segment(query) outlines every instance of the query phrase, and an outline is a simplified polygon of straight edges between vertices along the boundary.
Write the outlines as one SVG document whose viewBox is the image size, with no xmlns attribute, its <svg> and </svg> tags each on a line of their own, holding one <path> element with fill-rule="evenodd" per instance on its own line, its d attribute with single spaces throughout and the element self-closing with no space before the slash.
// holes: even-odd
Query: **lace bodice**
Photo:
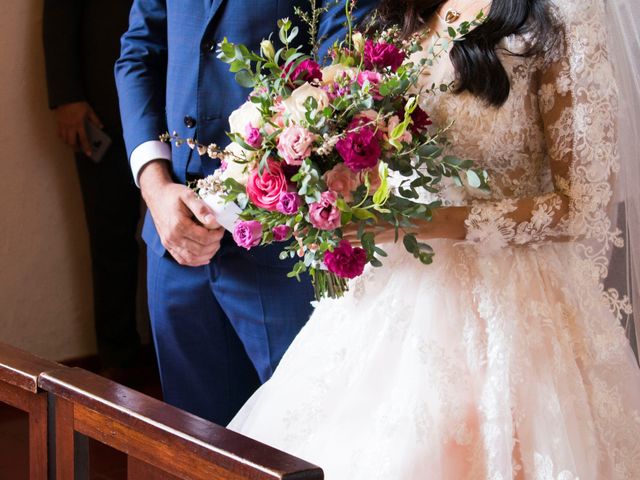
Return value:
<svg viewBox="0 0 640 480">
<path fill-rule="evenodd" d="M 486 250 L 495 250 L 509 245 L 534 244 L 567 239 L 597 239 L 605 250 L 616 241 L 606 210 L 611 197 L 610 177 L 617 170 L 615 120 L 617 101 L 612 72 L 607 60 L 606 33 L 601 21 L 601 2 L 557 2 L 553 9 L 560 27 L 558 44 L 535 57 L 522 57 L 511 54 L 521 52 L 526 38 L 515 36 L 504 39 L 498 52 L 511 81 L 511 92 L 505 104 L 499 108 L 487 106 L 482 100 L 466 92 L 459 94 L 448 92 L 424 96 L 423 105 L 437 126 L 453 123 L 447 134 L 450 154 L 474 161 L 489 172 L 491 191 L 488 197 L 484 192 L 452 185 L 445 187 L 441 193 L 445 203 L 472 205 L 467 222 L 467 242 L 478 244 Z M 454 80 L 453 68 L 446 57 L 438 62 L 435 72 L 425 72 L 424 84 L 447 83 Z"/>
</svg>

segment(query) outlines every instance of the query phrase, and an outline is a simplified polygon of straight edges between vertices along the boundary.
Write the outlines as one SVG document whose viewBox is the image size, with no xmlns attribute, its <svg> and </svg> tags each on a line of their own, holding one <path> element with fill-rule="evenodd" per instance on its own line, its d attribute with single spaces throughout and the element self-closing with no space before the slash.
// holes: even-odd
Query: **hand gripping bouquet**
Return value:
<svg viewBox="0 0 640 480">
<path fill-rule="evenodd" d="M 228 229 L 239 246 L 249 249 L 274 242 L 284 242 L 281 259 L 294 258 L 298 259 L 289 275 L 299 278 L 306 271 L 312 278 L 317 298 L 341 296 L 347 289 L 347 280 L 361 275 L 367 262 L 378 267 L 386 253 L 375 242 L 375 229 L 386 223 L 396 230 L 396 241 L 401 234 L 406 251 L 425 264 L 431 263 L 434 253 L 429 245 L 419 242 L 412 230 L 414 219 L 430 219 L 432 209 L 440 206 L 439 202 L 417 202 L 423 192 L 435 193 L 443 176 L 459 184 L 486 189 L 486 174 L 472 168 L 472 162 L 443 155 L 444 129 L 432 129 L 428 114 L 418 104 L 419 96 L 433 94 L 433 89 L 420 91 L 417 86 L 418 77 L 440 52 L 432 51 L 417 62 L 410 62 L 410 55 L 422 49 L 420 35 L 401 41 L 397 28 L 366 36 L 353 30 L 351 23 L 353 2 L 347 2 L 348 35 L 344 40 L 335 44 L 330 54 L 332 63 L 323 68 L 317 59 L 291 46 L 299 30 L 289 19 L 280 20 L 278 36 L 283 48 L 276 50 L 271 40 L 263 40 L 259 54 L 225 40 L 218 45 L 218 58 L 227 63 L 241 85 L 253 88 L 246 102 L 230 115 L 229 122 L 231 143 L 222 151 L 215 145 L 203 146 L 191 139 L 186 140 L 190 147 L 221 160 L 221 167 L 212 175 L 192 185 L 196 192 L 216 211 L 220 223 Z M 313 9 L 312 14 L 298 13 L 310 27 L 312 39 L 321 10 Z M 356 231 L 360 246 L 353 245 L 343 237 L 346 230 Z M 468 29 L 470 24 L 462 24 L 452 37 Z M 182 143 L 176 136 L 165 135 L 164 140 Z"/>
</svg>

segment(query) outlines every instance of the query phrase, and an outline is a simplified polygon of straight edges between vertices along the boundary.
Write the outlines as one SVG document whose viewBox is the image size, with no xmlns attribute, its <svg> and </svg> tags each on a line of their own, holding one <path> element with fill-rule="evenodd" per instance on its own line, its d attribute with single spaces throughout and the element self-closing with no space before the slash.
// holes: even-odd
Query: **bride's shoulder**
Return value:
<svg viewBox="0 0 640 480">
<path fill-rule="evenodd" d="M 544 68 L 570 55 L 570 52 L 574 50 L 571 45 L 577 43 L 598 43 L 603 36 L 604 0 L 547 0 L 546 4 L 548 21 L 543 30 L 550 34 L 545 36 L 545 43 L 534 50 L 538 52 L 536 56 L 540 64 Z M 537 28 L 526 29 L 522 32 L 504 39 L 503 45 L 510 53 L 519 53 L 530 50 L 531 44 L 541 41 L 537 37 L 541 30 Z"/>
<path fill-rule="evenodd" d="M 606 12 L 604 0 L 548 0 L 549 11 L 555 32 L 556 41 L 553 49 L 549 51 L 550 56 L 570 56 L 572 52 L 598 50 L 606 43 L 607 37 L 605 16 Z"/>
<path fill-rule="evenodd" d="M 551 16 L 560 29 L 568 30 L 587 28 L 594 21 L 601 21 L 605 14 L 605 4 L 604 0 L 547 0 Z"/>
</svg>

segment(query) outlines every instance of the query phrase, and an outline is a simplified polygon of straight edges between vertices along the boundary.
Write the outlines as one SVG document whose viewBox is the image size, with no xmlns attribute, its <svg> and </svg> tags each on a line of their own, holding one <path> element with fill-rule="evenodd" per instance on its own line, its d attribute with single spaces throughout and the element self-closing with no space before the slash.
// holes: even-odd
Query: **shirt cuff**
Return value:
<svg viewBox="0 0 640 480">
<path fill-rule="evenodd" d="M 130 165 L 136 186 L 139 186 L 139 174 L 143 167 L 154 160 L 164 160 L 171 161 L 171 148 L 169 144 L 157 140 L 153 140 L 142 143 L 133 150 L 130 159 Z"/>
</svg>

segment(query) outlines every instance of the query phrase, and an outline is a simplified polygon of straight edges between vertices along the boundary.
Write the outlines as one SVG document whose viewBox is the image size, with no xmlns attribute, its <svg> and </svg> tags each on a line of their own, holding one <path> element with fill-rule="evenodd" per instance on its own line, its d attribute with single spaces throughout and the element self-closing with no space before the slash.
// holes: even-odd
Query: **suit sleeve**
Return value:
<svg viewBox="0 0 640 480">
<path fill-rule="evenodd" d="M 344 39 L 346 35 L 346 28 L 345 1 L 337 2 L 334 0 L 322 0 L 323 6 L 329 6 L 328 11 L 321 16 L 318 32 L 318 40 L 320 44 L 318 52 L 320 59 L 324 58 L 331 47 L 337 41 Z M 380 0 L 358 0 L 354 15 L 353 23 L 355 27 L 360 24 L 369 13 L 376 8 Z"/>
<path fill-rule="evenodd" d="M 121 39 L 121 54 L 115 66 L 115 72 L 124 136 L 129 157 L 136 148 L 146 142 L 157 140 L 159 135 L 167 130 L 165 111 L 165 91 L 167 68 L 167 12 L 165 0 L 134 0 L 130 16 L 128 29 Z"/>
<path fill-rule="evenodd" d="M 49 105 L 52 109 L 64 104 L 84 100 L 84 94 L 81 53 L 82 43 L 81 39 L 83 11 L 83 2 L 79 0 L 45 0 L 43 12 L 43 38 L 47 84 L 48 88 Z"/>
</svg>

